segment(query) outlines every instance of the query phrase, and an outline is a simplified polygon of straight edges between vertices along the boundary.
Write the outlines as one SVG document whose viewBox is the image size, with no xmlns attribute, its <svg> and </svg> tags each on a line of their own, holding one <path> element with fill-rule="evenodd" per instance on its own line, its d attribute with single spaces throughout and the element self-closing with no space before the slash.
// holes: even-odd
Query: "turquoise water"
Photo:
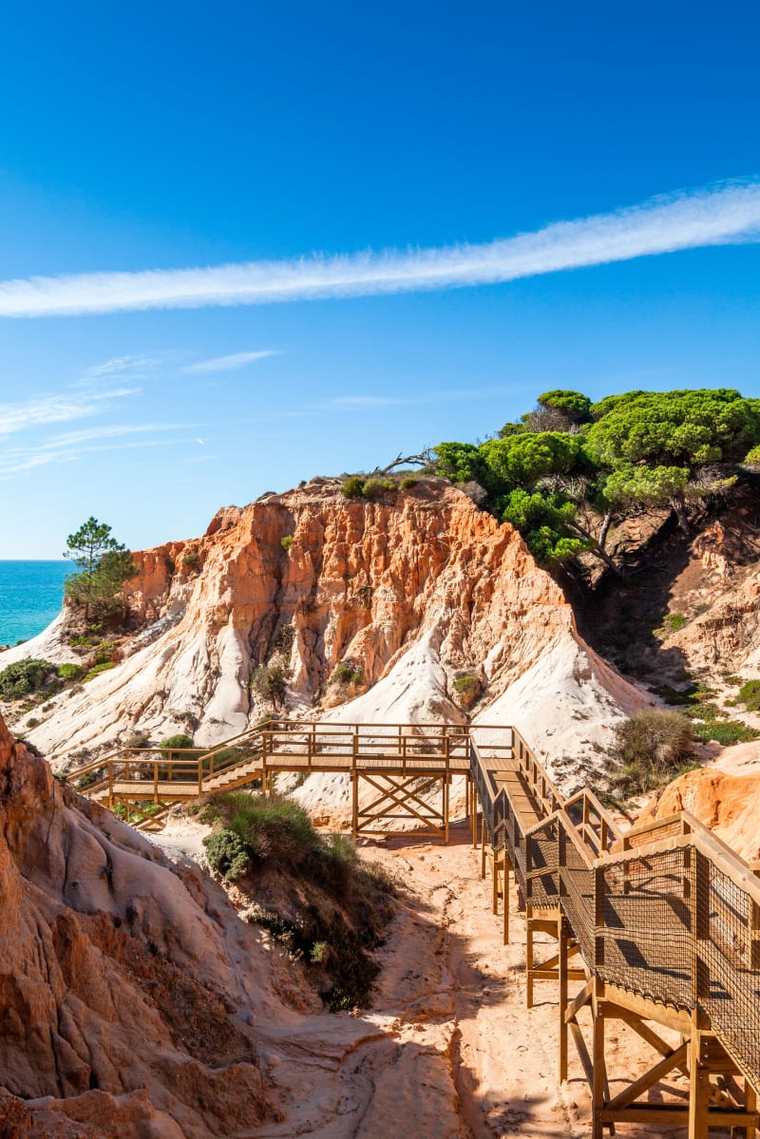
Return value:
<svg viewBox="0 0 760 1139">
<path fill-rule="evenodd" d="M 14 645 L 20 640 L 25 640 L 40 632 L 57 614 L 62 604 L 64 580 L 74 569 L 69 561 L 0 561 L 0 645 Z"/>
</svg>

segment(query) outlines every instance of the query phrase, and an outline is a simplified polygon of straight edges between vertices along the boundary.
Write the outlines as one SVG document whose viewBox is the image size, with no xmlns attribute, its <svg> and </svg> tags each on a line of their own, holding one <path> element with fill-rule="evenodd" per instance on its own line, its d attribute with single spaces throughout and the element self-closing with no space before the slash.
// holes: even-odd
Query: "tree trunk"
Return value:
<svg viewBox="0 0 760 1139">
<path fill-rule="evenodd" d="M 675 514 L 679 528 L 683 532 L 685 536 L 690 537 L 691 535 L 684 497 L 680 494 L 674 496 L 671 500 L 671 506 Z"/>
<path fill-rule="evenodd" d="M 600 550 L 606 550 L 606 543 L 612 520 L 612 511 L 608 511 L 604 516 L 598 540 L 598 545 Z"/>
</svg>

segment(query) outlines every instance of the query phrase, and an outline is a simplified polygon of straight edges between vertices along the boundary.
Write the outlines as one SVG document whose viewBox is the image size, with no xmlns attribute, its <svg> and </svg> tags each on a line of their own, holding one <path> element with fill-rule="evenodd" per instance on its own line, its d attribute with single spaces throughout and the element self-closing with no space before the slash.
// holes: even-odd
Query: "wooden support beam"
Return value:
<svg viewBox="0 0 760 1139">
<path fill-rule="evenodd" d="M 639 1096 L 659 1082 L 667 1073 L 686 1063 L 688 1046 L 684 1043 L 675 1049 L 635 1080 L 626 1088 L 608 1102 L 607 1109 L 612 1110 L 629 1106 L 637 1100 Z"/>
<path fill-rule="evenodd" d="M 593 1004 L 592 1029 L 592 1124 L 591 1139 L 603 1139 L 604 1110 L 606 1106 L 605 1099 L 606 1076 L 605 1061 L 605 1018 L 601 1013 L 594 993 Z"/>
<path fill-rule="evenodd" d="M 534 947 L 533 934 L 534 930 L 532 918 L 528 917 L 526 923 L 526 1007 L 530 1010 L 533 1006 L 533 989 Z"/>
<path fill-rule="evenodd" d="M 695 1015 L 691 1035 L 688 1045 L 689 1066 L 690 1078 L 688 1120 L 688 1139 L 708 1139 L 709 1072 L 702 1065 L 701 1034 Z"/>
<path fill-rule="evenodd" d="M 355 770 L 351 773 L 352 787 L 352 836 L 355 842 L 358 837 L 358 774 Z"/>
<path fill-rule="evenodd" d="M 568 1030 L 566 1016 L 568 1004 L 568 925 L 564 916 L 558 919 L 559 965 L 559 1082 L 564 1083 L 568 1077 Z"/>
<path fill-rule="evenodd" d="M 568 1023 L 575 1018 L 581 1009 L 590 1003 L 592 997 L 593 987 L 593 981 L 589 980 L 583 988 L 567 1006 L 565 1014 L 565 1018 Z"/>
<path fill-rule="evenodd" d="M 570 1020 L 569 1026 L 583 1070 L 592 1093 L 594 1084 L 593 1075 L 593 1064 L 581 1029 L 576 1020 Z"/>
<path fill-rule="evenodd" d="M 508 946 L 510 934 L 510 873 L 511 867 L 506 845 L 505 844 L 503 858 L 503 944 Z"/>
</svg>

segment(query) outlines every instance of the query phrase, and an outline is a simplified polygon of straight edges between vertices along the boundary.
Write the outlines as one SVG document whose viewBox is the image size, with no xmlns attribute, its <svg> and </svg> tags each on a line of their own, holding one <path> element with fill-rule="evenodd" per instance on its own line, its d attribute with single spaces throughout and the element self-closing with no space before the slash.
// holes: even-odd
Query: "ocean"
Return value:
<svg viewBox="0 0 760 1139">
<path fill-rule="evenodd" d="M 26 640 L 40 632 L 56 615 L 61 608 L 65 578 L 73 572 L 72 563 L 60 560 L 52 561 L 0 561 L 0 645 L 14 645 L 20 640 Z"/>
</svg>

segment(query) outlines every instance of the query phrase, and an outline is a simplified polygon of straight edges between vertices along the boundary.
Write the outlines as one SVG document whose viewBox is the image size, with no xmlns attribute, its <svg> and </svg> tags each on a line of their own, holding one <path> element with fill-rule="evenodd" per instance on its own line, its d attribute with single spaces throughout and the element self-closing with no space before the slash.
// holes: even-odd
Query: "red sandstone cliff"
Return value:
<svg viewBox="0 0 760 1139">
<path fill-rule="evenodd" d="M 106 812 L 79 799 L 53 779 L 49 766 L 13 741 L 0 718 L 0 1089 L 0 1134 L 7 1136 L 66 1136 L 129 1139 L 202 1139 L 223 1134 L 234 1136 L 272 1114 L 265 1095 L 254 1027 L 266 1001 L 266 987 L 259 984 L 263 955 L 255 932 L 238 921 L 223 894 L 196 870 L 177 872 L 158 850 Z"/>
<path fill-rule="evenodd" d="M 265 709 L 249 684 L 253 670 L 276 656 L 290 667 L 289 706 L 299 714 L 320 702 L 339 718 L 366 720 L 462 720 L 464 714 L 452 682 L 461 670 L 480 680 L 483 695 L 474 711 L 484 716 L 497 699 L 499 717 L 516 723 L 562 775 L 575 782 L 597 761 L 613 721 L 642 700 L 635 690 L 591 653 L 576 634 L 572 610 L 556 581 L 536 564 L 518 533 L 477 508 L 463 493 L 439 480 L 427 479 L 376 502 L 346 500 L 337 481 L 318 480 L 284 495 L 268 495 L 247 507 L 221 510 L 201 540 L 167 545 L 135 556 L 141 571 L 128 590 L 132 611 L 150 623 L 134 640 L 132 655 L 118 667 L 87 684 L 83 692 L 57 697 L 42 724 L 28 736 L 57 763 L 76 751 L 117 741 L 137 729 L 155 735 L 191 729 L 199 742 L 214 742 L 241 731 Z M 343 660 L 361 669 L 361 683 L 348 687 L 329 682 L 336 665 Z"/>
</svg>

